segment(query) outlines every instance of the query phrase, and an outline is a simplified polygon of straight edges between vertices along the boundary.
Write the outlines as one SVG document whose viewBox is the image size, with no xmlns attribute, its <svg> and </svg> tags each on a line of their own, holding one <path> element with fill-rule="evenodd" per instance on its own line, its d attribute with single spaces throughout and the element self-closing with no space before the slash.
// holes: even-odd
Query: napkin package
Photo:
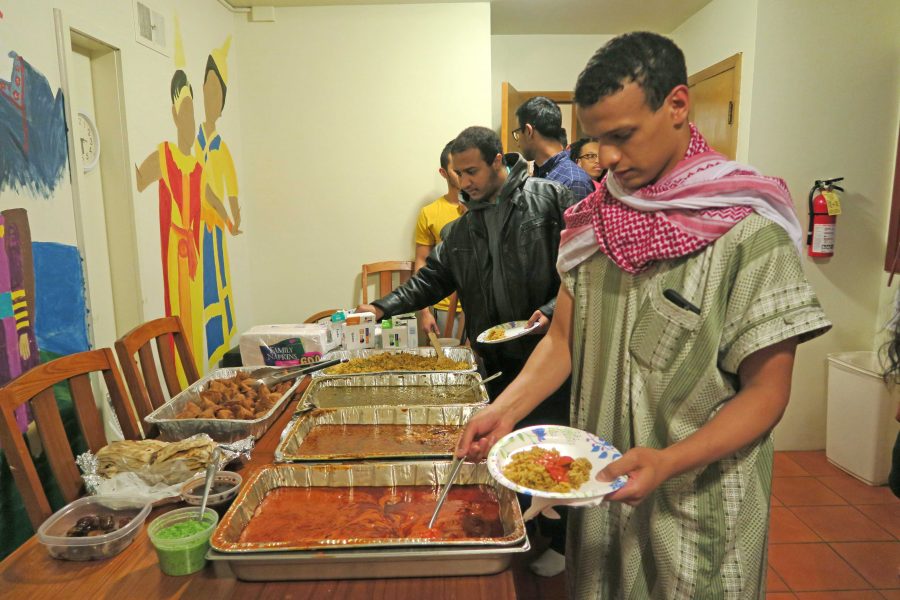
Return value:
<svg viewBox="0 0 900 600">
<path fill-rule="evenodd" d="M 323 355 L 338 346 L 338 341 L 329 327 L 323 324 L 277 324 L 256 326 L 241 335 L 240 348 L 243 366 L 291 366 L 311 363 L 319 361 Z"/>
</svg>

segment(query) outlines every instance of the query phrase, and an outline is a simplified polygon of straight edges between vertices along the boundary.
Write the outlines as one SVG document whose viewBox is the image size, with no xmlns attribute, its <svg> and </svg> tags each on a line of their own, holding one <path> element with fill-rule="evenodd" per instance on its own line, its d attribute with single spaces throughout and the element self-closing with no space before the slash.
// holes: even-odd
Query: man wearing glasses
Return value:
<svg viewBox="0 0 900 600">
<path fill-rule="evenodd" d="M 562 126 L 562 116 L 558 104 L 545 97 L 538 96 L 530 98 L 516 110 L 519 127 L 511 133 L 526 160 L 535 162 L 534 176 L 557 181 L 571 190 L 575 201 L 579 201 L 594 191 L 594 183 L 590 176 L 581 168 L 569 159 L 569 154 L 564 148 L 565 131 Z"/>
</svg>

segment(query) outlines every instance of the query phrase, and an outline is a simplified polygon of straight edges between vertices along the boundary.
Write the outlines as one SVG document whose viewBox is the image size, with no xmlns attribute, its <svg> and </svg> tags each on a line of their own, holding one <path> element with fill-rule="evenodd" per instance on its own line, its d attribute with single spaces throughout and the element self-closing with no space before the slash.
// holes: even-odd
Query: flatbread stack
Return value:
<svg viewBox="0 0 900 600">
<path fill-rule="evenodd" d="M 119 472 L 127 472 L 136 471 L 150 464 L 155 453 L 168 444 L 164 442 L 148 439 L 147 440 L 133 441 L 128 440 L 112 442 L 97 452 L 98 470 L 99 474 L 105 477 L 110 477 Z"/>
<path fill-rule="evenodd" d="M 216 444 L 207 435 L 197 435 L 185 440 L 169 443 L 151 439 L 136 441 L 119 441 L 113 442 L 101 449 L 96 455 L 98 463 L 98 472 L 101 476 L 109 478 L 121 472 L 134 472 L 140 474 L 148 474 L 165 475 L 173 471 L 198 471 L 204 469 L 209 462 Z"/>
</svg>

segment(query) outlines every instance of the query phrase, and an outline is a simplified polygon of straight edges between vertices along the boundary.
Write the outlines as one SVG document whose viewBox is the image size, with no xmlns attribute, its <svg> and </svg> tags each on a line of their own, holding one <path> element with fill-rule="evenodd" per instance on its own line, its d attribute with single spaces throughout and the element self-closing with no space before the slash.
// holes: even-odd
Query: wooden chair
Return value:
<svg viewBox="0 0 900 600">
<path fill-rule="evenodd" d="M 443 331 L 441 335 L 446 338 L 456 337 L 462 342 L 465 338 L 465 316 L 461 310 L 457 315 L 458 295 L 455 291 L 449 298 L 449 302 L 447 318 Z M 453 336 L 454 324 L 457 317 L 459 318 L 460 336 Z"/>
<path fill-rule="evenodd" d="M 399 284 L 401 285 L 407 281 L 413 272 L 413 265 L 412 261 L 384 261 L 375 263 L 363 264 L 362 269 L 361 285 L 362 291 L 362 304 L 368 304 L 368 276 L 378 274 L 379 276 L 379 287 L 377 293 L 379 298 L 384 296 L 394 289 L 393 282 L 393 273 L 399 273 Z"/>
<path fill-rule="evenodd" d="M 68 441 L 53 389 L 54 385 L 67 381 L 70 389 L 80 429 L 91 452 L 95 453 L 108 443 L 89 377 L 92 372 L 102 373 L 124 436 L 128 439 L 140 439 L 139 430 L 111 349 L 106 348 L 70 355 L 39 365 L 0 388 L 0 440 L 31 523 L 35 529 L 53 513 L 29 451 L 14 416 L 15 408 L 29 402 L 52 472 L 67 503 L 78 498 L 83 490 L 83 483 Z"/>
<path fill-rule="evenodd" d="M 173 316 L 152 320 L 133 329 L 116 341 L 115 347 L 138 417 L 142 422 L 145 417 L 167 401 L 162 388 L 160 376 L 152 353 L 152 343 L 154 339 L 169 397 L 173 397 L 183 389 L 177 373 L 175 349 L 184 372 L 188 386 L 198 380 L 199 376 L 187 336 L 178 317 Z M 147 437 L 157 436 L 157 427 L 144 424 L 144 432 Z M 135 353 L 140 358 L 140 368 L 135 358 Z"/>
<path fill-rule="evenodd" d="M 304 320 L 304 323 L 309 324 L 315 324 L 320 320 L 324 318 L 329 317 L 339 309 L 327 309 L 322 311 L 317 312 L 311 315 Z"/>
</svg>

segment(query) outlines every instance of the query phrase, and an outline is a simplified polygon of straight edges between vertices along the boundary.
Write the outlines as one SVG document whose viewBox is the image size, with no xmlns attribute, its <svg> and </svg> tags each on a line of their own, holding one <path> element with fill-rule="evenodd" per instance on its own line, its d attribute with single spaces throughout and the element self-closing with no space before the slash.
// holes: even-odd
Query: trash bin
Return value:
<svg viewBox="0 0 900 600">
<path fill-rule="evenodd" d="M 898 430 L 898 424 L 895 419 L 896 397 L 891 388 L 882 380 L 880 364 L 876 353 L 869 351 L 834 353 L 828 356 L 826 457 L 833 464 L 870 485 L 884 485 L 887 481 L 891 465 L 892 451 Z"/>
</svg>

